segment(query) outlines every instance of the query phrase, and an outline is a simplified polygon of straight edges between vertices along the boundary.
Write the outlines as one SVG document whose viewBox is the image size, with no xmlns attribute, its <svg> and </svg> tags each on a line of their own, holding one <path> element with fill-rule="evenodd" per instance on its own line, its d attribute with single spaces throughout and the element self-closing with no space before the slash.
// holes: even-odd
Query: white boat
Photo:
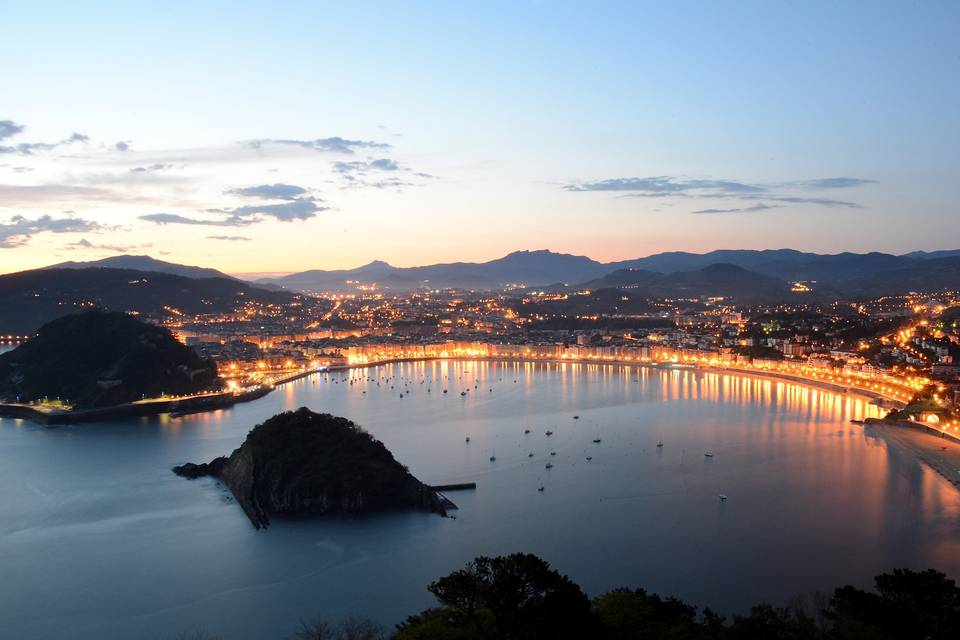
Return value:
<svg viewBox="0 0 960 640">
<path fill-rule="evenodd" d="M 714 457 L 714 454 L 711 452 L 705 452 L 703 457 L 710 458 Z"/>
<path fill-rule="evenodd" d="M 719 494 L 719 497 L 720 501 L 725 501 L 727 500 L 727 496 L 724 494 Z"/>
</svg>

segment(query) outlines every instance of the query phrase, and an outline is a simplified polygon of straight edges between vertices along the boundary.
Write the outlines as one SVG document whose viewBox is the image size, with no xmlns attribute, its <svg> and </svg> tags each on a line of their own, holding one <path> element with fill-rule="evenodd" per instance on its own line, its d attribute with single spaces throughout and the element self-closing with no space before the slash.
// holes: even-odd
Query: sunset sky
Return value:
<svg viewBox="0 0 960 640">
<path fill-rule="evenodd" d="M 789 247 L 823 252 L 960 248 L 956 224 L 960 199 L 960 2 L 848 2 L 556 3 L 516 1 L 500 3 L 284 3 L 250 9 L 237 2 L 158 2 L 154 7 L 84 2 L 6 4 L 0 28 L 0 273 L 127 252 L 241 273 L 353 267 L 378 258 L 400 266 L 459 260 L 483 261 L 520 249 L 551 249 L 610 261 L 665 251 Z"/>
</svg>

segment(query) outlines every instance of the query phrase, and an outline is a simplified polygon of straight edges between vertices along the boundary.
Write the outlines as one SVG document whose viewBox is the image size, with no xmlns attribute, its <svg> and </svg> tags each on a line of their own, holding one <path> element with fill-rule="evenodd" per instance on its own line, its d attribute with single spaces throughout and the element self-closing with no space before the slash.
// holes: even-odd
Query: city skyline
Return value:
<svg viewBox="0 0 960 640">
<path fill-rule="evenodd" d="M 131 252 L 238 273 L 350 268 L 380 259 L 396 266 L 495 259 L 512 251 L 544 248 L 610 262 L 676 250 L 791 248 L 822 253 L 956 249 L 947 228 L 956 214 L 957 86 L 958 48 L 951 32 L 960 10 L 950 3 L 931 3 L 916 11 L 890 5 L 866 11 L 820 3 L 815 10 L 746 2 L 728 7 L 613 4 L 598 8 L 528 3 L 478 11 L 429 3 L 412 7 L 326 7 L 286 5 L 286 9 L 197 7 L 160 11 L 92 4 L 42 15 L 37 8 L 13 7 L 2 43 L 7 91 L 0 116 L 0 273 Z"/>
</svg>

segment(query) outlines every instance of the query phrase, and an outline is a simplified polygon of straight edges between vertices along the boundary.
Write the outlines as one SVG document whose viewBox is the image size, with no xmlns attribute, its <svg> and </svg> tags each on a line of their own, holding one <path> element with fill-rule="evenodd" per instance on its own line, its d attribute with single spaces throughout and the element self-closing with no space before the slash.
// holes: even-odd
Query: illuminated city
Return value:
<svg viewBox="0 0 960 640">
<path fill-rule="evenodd" d="M 139 3 L 39 1 L 2 7 L 3 98 L 0 102 L 0 503 L 0 640 L 955 640 L 960 637 L 960 190 L 960 2 L 850 2 L 494 0 L 485 3 L 280 1 Z"/>
</svg>

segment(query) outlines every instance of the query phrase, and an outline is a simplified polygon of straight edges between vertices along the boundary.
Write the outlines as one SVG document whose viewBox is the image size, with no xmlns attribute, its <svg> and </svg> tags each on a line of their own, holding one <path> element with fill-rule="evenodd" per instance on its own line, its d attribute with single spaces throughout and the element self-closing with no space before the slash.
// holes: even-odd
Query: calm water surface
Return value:
<svg viewBox="0 0 960 640">
<path fill-rule="evenodd" d="M 283 638 L 304 618 L 362 612 L 390 625 L 433 603 L 425 585 L 477 555 L 528 551 L 542 556 L 594 594 L 618 586 L 641 586 L 731 613 L 764 598 L 781 604 L 795 594 L 851 582 L 866 586 L 873 575 L 897 566 L 936 567 L 960 578 L 960 494 L 941 477 L 848 420 L 877 414 L 877 409 L 861 400 L 775 381 L 713 373 L 597 365 L 432 362 L 404 364 L 302 379 L 256 402 L 213 414 L 47 429 L 9 419 L 0 421 L 0 636 L 24 638 L 169 638 L 197 628 L 232 639 Z M 478 482 L 477 491 L 451 494 L 460 507 L 454 520 L 426 514 L 389 514 L 350 520 L 281 521 L 258 533 L 212 479 L 189 481 L 174 476 L 169 468 L 185 461 L 205 461 L 238 447 L 251 427 L 277 412 L 302 406 L 350 417 L 378 437 L 425 483 Z"/>
</svg>

